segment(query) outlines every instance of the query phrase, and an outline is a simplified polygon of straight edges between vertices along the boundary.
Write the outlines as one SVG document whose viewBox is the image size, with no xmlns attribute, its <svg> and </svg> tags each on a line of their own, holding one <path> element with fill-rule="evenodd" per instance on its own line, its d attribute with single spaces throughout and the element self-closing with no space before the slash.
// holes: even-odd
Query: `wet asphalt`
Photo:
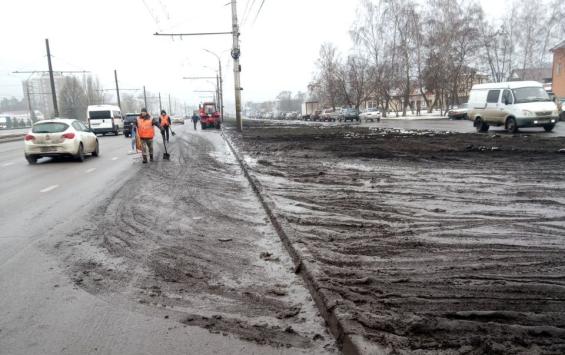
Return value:
<svg viewBox="0 0 565 355">
<path fill-rule="evenodd" d="M 71 281 L 61 260 L 46 250 L 46 245 L 52 245 L 59 240 L 82 237 L 76 231 L 82 228 L 95 209 L 105 205 L 142 167 L 139 156 L 128 154 L 130 140 L 120 136 L 99 137 L 101 154 L 98 158 L 87 158 L 83 163 L 62 159 L 41 159 L 37 165 L 29 166 L 23 155 L 23 141 L 0 144 L 0 312 L 0 354 L 267 354 L 297 354 L 297 349 L 280 348 L 245 341 L 237 337 L 211 333 L 202 327 L 181 325 L 177 320 L 162 317 L 162 312 L 140 311 L 138 306 L 108 294 L 101 295 L 86 291 Z M 162 156 L 160 137 L 156 141 L 156 157 Z M 219 132 L 210 132 L 216 146 L 221 139 Z M 178 135 L 188 134 L 184 127 L 176 126 Z"/>
</svg>

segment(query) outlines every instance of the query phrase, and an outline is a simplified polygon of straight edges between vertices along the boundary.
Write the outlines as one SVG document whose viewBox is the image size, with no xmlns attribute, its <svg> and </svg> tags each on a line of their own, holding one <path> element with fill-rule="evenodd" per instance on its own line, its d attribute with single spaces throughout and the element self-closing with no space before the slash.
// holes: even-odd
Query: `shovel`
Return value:
<svg viewBox="0 0 565 355">
<path fill-rule="evenodd" d="M 165 152 L 164 154 L 163 152 L 163 160 L 168 160 L 169 162 L 170 158 L 170 154 L 167 151 L 166 141 L 164 139 L 163 141 Z"/>
</svg>

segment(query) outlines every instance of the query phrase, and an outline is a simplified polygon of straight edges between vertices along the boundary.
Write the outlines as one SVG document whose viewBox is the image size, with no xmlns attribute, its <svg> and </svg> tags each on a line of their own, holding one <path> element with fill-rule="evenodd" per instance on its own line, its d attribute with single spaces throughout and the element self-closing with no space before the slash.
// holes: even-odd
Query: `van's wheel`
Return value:
<svg viewBox="0 0 565 355">
<path fill-rule="evenodd" d="M 98 157 L 99 155 L 99 144 L 98 140 L 96 140 L 96 144 L 95 149 L 92 153 L 93 158 L 94 157 Z"/>
<path fill-rule="evenodd" d="M 516 133 L 518 130 L 517 124 L 515 118 L 511 117 L 507 119 L 506 124 L 506 130 L 510 133 Z"/>
<path fill-rule="evenodd" d="M 221 127 L 221 123 L 216 123 L 215 126 L 215 128 L 219 130 Z"/>
<path fill-rule="evenodd" d="M 84 148 L 82 143 L 80 143 L 78 151 L 76 156 L 75 157 L 77 161 L 82 162 L 85 160 Z"/>
<path fill-rule="evenodd" d="M 546 132 L 550 132 L 554 129 L 555 125 L 553 124 L 549 125 L 547 125 L 543 126 L 543 127 Z"/>
<path fill-rule="evenodd" d="M 490 126 L 486 123 L 480 118 L 476 118 L 475 122 L 475 126 L 478 133 L 479 132 L 483 133 L 488 131 Z"/>
</svg>

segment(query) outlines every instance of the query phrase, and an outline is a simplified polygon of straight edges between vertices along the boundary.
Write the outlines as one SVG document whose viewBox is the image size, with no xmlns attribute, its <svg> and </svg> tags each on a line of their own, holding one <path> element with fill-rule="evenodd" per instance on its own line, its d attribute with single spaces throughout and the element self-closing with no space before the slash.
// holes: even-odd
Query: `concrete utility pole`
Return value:
<svg viewBox="0 0 565 355">
<path fill-rule="evenodd" d="M 236 121 L 236 128 L 238 131 L 242 131 L 241 104 L 241 88 L 240 75 L 241 69 L 239 59 L 240 55 L 239 40 L 239 28 L 237 14 L 237 7 L 236 0 L 232 0 L 232 24 L 233 46 L 231 54 L 234 61 L 234 75 L 235 97 Z"/>
<path fill-rule="evenodd" d="M 54 116 L 57 117 L 59 116 L 59 112 L 58 108 L 56 92 L 53 72 L 51 58 L 49 43 L 49 39 L 45 39 L 46 45 L 48 64 L 50 79 L 51 90 L 53 103 L 54 112 Z"/>
<path fill-rule="evenodd" d="M 205 51 L 213 55 L 217 58 L 218 62 L 219 83 L 219 87 L 217 83 L 217 85 L 219 88 L 219 96 L 218 103 L 220 107 L 220 113 L 222 122 L 223 122 L 224 116 L 223 94 L 223 82 L 222 69 L 221 60 L 220 56 L 213 52 L 207 49 L 202 49 Z"/>
<path fill-rule="evenodd" d="M 160 91 L 158 96 L 159 100 L 159 114 L 162 110 L 162 103 L 161 99 L 161 95 Z"/>
<path fill-rule="evenodd" d="M 148 109 L 147 105 L 147 101 L 146 90 L 145 86 L 143 86 L 144 103 L 145 106 L 143 106 L 147 109 Z"/>
<path fill-rule="evenodd" d="M 115 82 L 116 88 L 117 100 L 118 106 L 121 110 L 121 105 L 120 94 L 118 80 L 117 74 L 117 70 L 114 70 L 115 78 Z"/>
<path fill-rule="evenodd" d="M 172 113 L 171 101 L 171 97 L 169 93 L 168 96 L 168 114 L 171 115 Z"/>
<path fill-rule="evenodd" d="M 32 108 L 29 86 L 29 81 L 30 80 L 26 81 L 26 92 L 27 98 L 28 108 L 30 115 L 30 119 L 32 122 L 32 124 L 35 120 L 35 113 Z"/>
</svg>

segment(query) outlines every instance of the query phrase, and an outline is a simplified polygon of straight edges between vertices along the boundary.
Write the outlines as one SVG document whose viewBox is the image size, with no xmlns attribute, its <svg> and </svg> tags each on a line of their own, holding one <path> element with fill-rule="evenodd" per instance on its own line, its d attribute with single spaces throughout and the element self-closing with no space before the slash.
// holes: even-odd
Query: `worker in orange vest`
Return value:
<svg viewBox="0 0 565 355">
<path fill-rule="evenodd" d="M 169 134 L 171 122 L 170 116 L 168 115 L 167 114 L 165 110 L 161 110 L 161 112 L 159 122 L 164 141 L 166 140 L 167 144 L 169 141 Z"/>
<path fill-rule="evenodd" d="M 136 120 L 135 124 L 137 128 L 137 133 L 141 139 L 143 163 L 145 164 L 148 160 L 153 161 L 154 159 L 153 153 L 153 149 L 154 127 L 160 128 L 162 130 L 159 123 L 156 119 L 152 119 L 151 115 L 148 114 L 147 109 L 143 108 L 141 111 L 140 117 Z"/>
</svg>

